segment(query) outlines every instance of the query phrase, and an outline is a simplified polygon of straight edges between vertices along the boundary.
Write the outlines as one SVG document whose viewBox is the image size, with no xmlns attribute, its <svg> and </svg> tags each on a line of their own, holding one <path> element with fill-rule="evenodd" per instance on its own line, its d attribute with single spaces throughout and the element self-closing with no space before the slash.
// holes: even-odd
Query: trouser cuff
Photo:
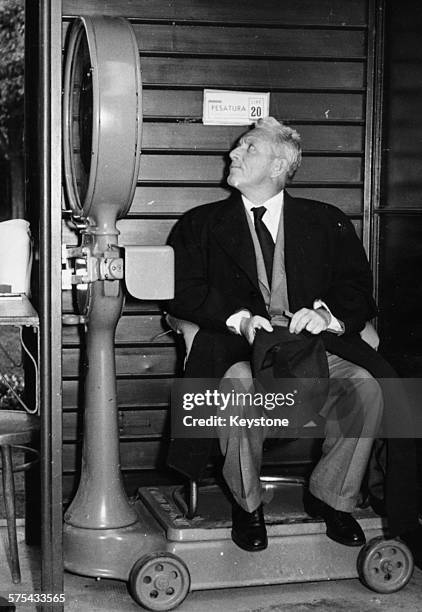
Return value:
<svg viewBox="0 0 422 612">
<path fill-rule="evenodd" d="M 336 510 L 350 513 L 356 509 L 358 500 L 358 496 L 350 497 L 346 497 L 334 494 L 323 487 L 319 486 L 311 481 L 309 485 L 309 490 L 314 496 L 323 501 L 330 506 Z"/>
</svg>

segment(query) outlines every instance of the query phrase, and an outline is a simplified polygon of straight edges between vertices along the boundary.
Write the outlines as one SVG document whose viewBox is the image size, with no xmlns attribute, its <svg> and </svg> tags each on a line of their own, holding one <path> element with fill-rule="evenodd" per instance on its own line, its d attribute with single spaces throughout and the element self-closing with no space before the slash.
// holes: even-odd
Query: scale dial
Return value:
<svg viewBox="0 0 422 612">
<path fill-rule="evenodd" d="M 125 215 L 131 205 L 139 173 L 142 118 L 142 91 L 139 52 L 137 41 L 129 22 L 123 19 L 100 16 L 91 16 L 76 19 L 68 35 L 65 65 L 63 115 L 64 176 L 67 201 L 75 217 L 87 219 L 105 233 L 113 229 L 116 219 Z"/>
</svg>

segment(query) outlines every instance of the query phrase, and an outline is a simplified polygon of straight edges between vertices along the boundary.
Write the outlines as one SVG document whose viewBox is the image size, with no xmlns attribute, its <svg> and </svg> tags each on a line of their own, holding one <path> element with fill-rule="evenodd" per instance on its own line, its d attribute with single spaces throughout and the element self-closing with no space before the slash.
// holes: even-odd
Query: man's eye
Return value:
<svg viewBox="0 0 422 612">
<path fill-rule="evenodd" d="M 255 146 L 252 144 L 251 143 L 248 147 L 248 151 L 253 151 L 255 150 Z"/>
</svg>

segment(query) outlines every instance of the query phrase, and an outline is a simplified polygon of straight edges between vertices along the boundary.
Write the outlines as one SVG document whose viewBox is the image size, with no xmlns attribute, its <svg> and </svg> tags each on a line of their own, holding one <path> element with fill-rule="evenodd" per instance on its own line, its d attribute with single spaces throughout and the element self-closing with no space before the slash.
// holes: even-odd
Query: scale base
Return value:
<svg viewBox="0 0 422 612">
<path fill-rule="evenodd" d="M 141 558 L 154 553 L 174 554 L 186 564 L 191 577 L 190 590 L 196 590 L 256 585 L 352 578 L 358 576 L 356 563 L 360 548 L 348 547 L 333 542 L 325 535 L 325 522 L 310 518 L 303 510 L 301 485 L 283 484 L 265 484 L 265 498 L 267 502 L 264 507 L 269 543 L 265 551 L 252 553 L 241 550 L 231 541 L 231 506 L 216 485 L 201 488 L 197 516 L 190 520 L 184 517 L 181 487 L 144 487 L 139 489 L 137 499 L 133 503 L 139 518 L 135 524 L 121 529 L 100 530 L 75 528 L 69 525 L 64 525 L 64 547 L 65 569 L 81 575 L 128 580 L 134 564 Z M 360 510 L 354 514 L 365 532 L 367 540 L 383 535 L 382 521 L 369 510 Z"/>
</svg>

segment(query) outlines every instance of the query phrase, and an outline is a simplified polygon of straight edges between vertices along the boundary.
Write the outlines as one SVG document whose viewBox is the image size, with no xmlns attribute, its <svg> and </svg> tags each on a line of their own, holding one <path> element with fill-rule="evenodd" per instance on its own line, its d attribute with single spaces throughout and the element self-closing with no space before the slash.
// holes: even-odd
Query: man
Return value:
<svg viewBox="0 0 422 612">
<path fill-rule="evenodd" d="M 355 546 L 365 543 L 364 534 L 351 513 L 355 506 L 372 445 L 371 437 L 347 437 L 333 434 L 331 412 L 341 398 L 344 406 L 351 405 L 359 417 L 363 432 L 373 430 L 383 410 L 383 398 L 380 386 L 373 377 L 393 377 L 394 373 L 379 355 L 360 339 L 359 332 L 375 313 L 369 264 L 351 223 L 341 211 L 330 205 L 292 197 L 283 189 L 301 163 L 300 137 L 296 132 L 270 117 L 259 121 L 244 135 L 230 154 L 231 161 L 228 182 L 236 191 L 227 200 L 199 207 L 188 212 L 175 227 L 170 239 L 176 258 L 176 293 L 167 310 L 174 316 L 197 323 L 201 328 L 195 338 L 185 370 L 185 377 L 220 378 L 232 363 L 250 358 L 256 335 L 271 335 L 278 326 L 287 326 L 291 334 L 320 336 L 326 350 L 331 389 L 324 415 L 328 417 L 322 457 L 312 474 L 305 506 L 309 513 L 325 519 L 328 536 L 345 545 Z M 226 455 L 223 473 L 233 496 L 233 540 L 241 548 L 252 551 L 265 549 L 267 541 L 259 479 L 262 440 L 249 439 L 240 442 L 230 433 L 220 446 Z M 397 475 L 407 460 L 413 462 L 409 445 L 393 445 L 394 467 L 388 474 L 396 493 L 405 501 L 399 510 L 391 503 L 390 526 L 393 535 L 418 533 L 416 506 L 405 484 L 414 485 L 414 471 L 408 470 L 407 484 Z M 202 474 L 211 446 L 204 441 L 199 445 L 193 440 L 174 440 L 170 449 L 169 464 L 197 480 Z M 294 313 L 288 321 L 283 314 L 287 309 Z"/>
</svg>

